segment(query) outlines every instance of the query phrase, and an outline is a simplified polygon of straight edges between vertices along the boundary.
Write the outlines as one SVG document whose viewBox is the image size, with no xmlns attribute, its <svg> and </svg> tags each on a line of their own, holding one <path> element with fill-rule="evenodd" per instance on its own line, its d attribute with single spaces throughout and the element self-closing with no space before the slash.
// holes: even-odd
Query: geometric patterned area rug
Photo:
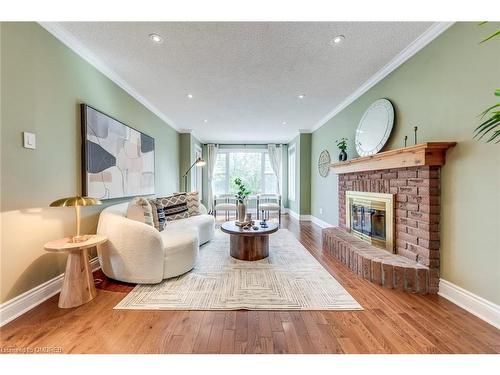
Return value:
<svg viewBox="0 0 500 375">
<path fill-rule="evenodd" d="M 258 261 L 242 261 L 232 258 L 229 253 L 229 235 L 223 233 L 218 229 L 213 240 L 202 246 L 194 269 L 183 275 L 165 280 L 158 284 L 147 284 L 137 285 L 114 309 L 153 310 L 333 310 L 363 310 L 354 299 L 323 267 L 287 229 L 281 229 L 270 236 L 269 257 Z"/>
</svg>

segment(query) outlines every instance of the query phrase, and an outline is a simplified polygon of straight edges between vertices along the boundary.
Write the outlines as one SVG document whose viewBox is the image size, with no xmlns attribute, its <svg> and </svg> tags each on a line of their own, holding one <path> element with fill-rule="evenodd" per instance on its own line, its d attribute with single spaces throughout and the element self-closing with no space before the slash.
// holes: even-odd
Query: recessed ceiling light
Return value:
<svg viewBox="0 0 500 375">
<path fill-rule="evenodd" d="M 288 122 L 284 121 L 283 120 L 282 125 L 287 125 L 287 123 Z"/>
<path fill-rule="evenodd" d="M 193 95 L 191 94 L 187 94 L 187 97 L 190 99 L 194 98 L 193 97 Z"/>
<path fill-rule="evenodd" d="M 205 118 L 204 123 L 208 123 L 208 120 L 206 119 Z"/>
<path fill-rule="evenodd" d="M 305 94 L 301 94 L 297 96 L 299 97 L 297 98 L 301 99 L 304 99 L 305 98 Z"/>
<path fill-rule="evenodd" d="M 331 40 L 331 44 L 334 45 L 338 45 L 342 43 L 344 41 L 345 37 L 346 36 L 340 35 L 337 36 Z"/>
<path fill-rule="evenodd" d="M 151 33 L 153 34 L 149 34 L 149 38 L 154 42 L 158 44 L 162 43 L 163 42 L 163 38 L 159 35 L 155 33 Z"/>
</svg>

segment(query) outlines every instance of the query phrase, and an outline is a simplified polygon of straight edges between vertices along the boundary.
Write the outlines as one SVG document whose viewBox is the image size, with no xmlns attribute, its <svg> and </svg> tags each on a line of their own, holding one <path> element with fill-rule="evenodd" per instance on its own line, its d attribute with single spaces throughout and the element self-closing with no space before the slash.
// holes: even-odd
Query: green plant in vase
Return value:
<svg viewBox="0 0 500 375">
<path fill-rule="evenodd" d="M 246 210 L 245 200 L 251 193 L 246 187 L 245 185 L 240 178 L 235 178 L 234 183 L 234 184 L 238 189 L 236 194 L 235 195 L 238 204 L 237 209 L 237 221 L 242 222 L 245 220 Z"/>
<path fill-rule="evenodd" d="M 347 159 L 347 155 L 346 151 L 347 147 L 347 143 L 348 139 L 343 137 L 339 140 L 336 140 L 335 142 L 340 151 L 339 157 L 339 161 L 346 161 Z"/>
</svg>

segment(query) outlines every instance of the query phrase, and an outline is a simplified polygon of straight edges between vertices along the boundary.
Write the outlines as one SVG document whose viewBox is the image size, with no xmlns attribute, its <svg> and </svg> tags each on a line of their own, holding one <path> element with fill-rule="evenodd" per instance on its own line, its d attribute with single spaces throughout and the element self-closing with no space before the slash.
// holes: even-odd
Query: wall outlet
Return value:
<svg viewBox="0 0 500 375">
<path fill-rule="evenodd" d="M 322 215 L 323 213 L 323 208 L 319 208 L 319 214 Z"/>
<path fill-rule="evenodd" d="M 31 149 L 36 149 L 36 137 L 35 133 L 23 132 L 23 144 L 24 148 Z"/>
</svg>

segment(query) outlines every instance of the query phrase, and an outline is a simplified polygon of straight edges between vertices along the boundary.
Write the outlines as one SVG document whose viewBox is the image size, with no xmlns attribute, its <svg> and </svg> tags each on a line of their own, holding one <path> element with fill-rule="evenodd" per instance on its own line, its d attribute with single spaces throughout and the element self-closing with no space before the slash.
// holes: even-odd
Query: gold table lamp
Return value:
<svg viewBox="0 0 500 375">
<path fill-rule="evenodd" d="M 84 197 L 76 196 L 74 197 L 69 197 L 60 199 L 55 201 L 50 204 L 50 207 L 75 207 L 76 213 L 76 219 L 77 231 L 76 235 L 72 237 L 71 242 L 75 243 L 82 242 L 87 240 L 92 236 L 86 235 L 80 235 L 80 206 L 86 206 L 101 205 L 102 203 L 99 199 L 88 197 Z"/>
</svg>

